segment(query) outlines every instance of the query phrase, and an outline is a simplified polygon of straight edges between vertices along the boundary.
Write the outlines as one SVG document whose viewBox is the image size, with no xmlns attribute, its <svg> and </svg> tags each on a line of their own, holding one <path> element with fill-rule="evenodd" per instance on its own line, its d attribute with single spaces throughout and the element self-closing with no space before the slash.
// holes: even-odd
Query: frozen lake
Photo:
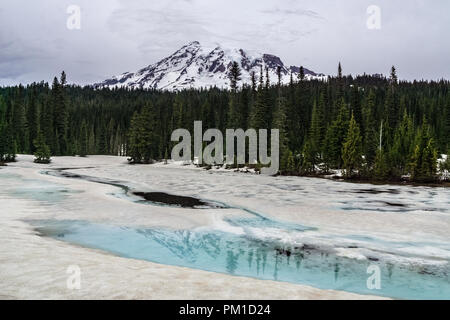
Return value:
<svg viewBox="0 0 450 320">
<path fill-rule="evenodd" d="M 221 171 L 210 172 L 174 164 L 145 166 L 129 166 L 121 158 L 103 157 L 58 161 L 48 166 L 40 167 L 33 164 L 26 157 L 22 161 L 0 170 L 0 179 L 4 182 L 0 188 L 0 199 L 22 199 L 33 203 L 20 218 L 42 235 L 65 242 L 105 251 L 118 256 L 239 276 L 301 284 L 323 289 L 329 289 L 404 299 L 450 299 L 450 189 L 442 188 L 358 184 L 297 177 L 269 177 Z M 367 283 L 369 265 L 380 269 L 381 289 L 368 289 Z M 25 174 L 28 170 L 33 172 L 32 178 Z"/>
</svg>

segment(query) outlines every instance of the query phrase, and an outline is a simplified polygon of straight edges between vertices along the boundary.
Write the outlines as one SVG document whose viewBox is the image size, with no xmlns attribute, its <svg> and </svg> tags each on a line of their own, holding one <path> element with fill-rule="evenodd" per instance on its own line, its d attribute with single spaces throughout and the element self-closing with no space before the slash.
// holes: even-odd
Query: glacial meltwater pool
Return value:
<svg viewBox="0 0 450 320">
<path fill-rule="evenodd" d="M 402 299 L 450 299 L 450 281 L 448 263 L 445 267 L 425 268 L 419 264 L 397 265 L 387 262 L 354 259 L 340 256 L 334 252 L 311 246 L 290 246 L 278 241 L 270 241 L 254 238 L 249 236 L 202 229 L 196 230 L 174 230 L 157 228 L 145 229 L 122 227 L 79 221 L 34 221 L 33 223 L 40 234 L 71 243 L 112 253 L 122 257 L 140 259 L 163 264 L 186 267 L 241 276 L 303 284 L 325 289 L 343 290 L 356 293 L 383 296 Z M 370 265 L 379 266 L 381 273 L 381 290 L 368 289 L 367 280 L 370 275 L 367 270 Z M 255 223 L 250 220 L 238 223 Z"/>
<path fill-rule="evenodd" d="M 132 189 L 127 181 L 113 180 L 69 172 L 65 169 L 49 169 L 40 173 L 44 176 L 83 180 L 92 183 L 106 184 L 116 188 L 110 195 L 142 206 L 143 212 L 151 218 L 151 206 L 163 206 L 176 207 L 179 213 L 189 215 L 195 212 L 206 215 L 217 214 L 217 225 L 191 229 L 175 229 L 156 227 L 138 227 L 109 222 L 96 223 L 89 221 L 90 215 L 85 215 L 81 218 L 75 214 L 73 220 L 62 220 L 58 214 L 66 209 L 77 210 L 85 191 L 51 181 L 37 179 L 27 179 L 17 175 L 2 173 L 2 177 L 10 184 L 0 196 L 30 200 L 41 208 L 45 207 L 53 213 L 43 220 L 26 219 L 40 235 L 77 245 L 101 250 L 118 256 L 239 276 L 309 285 L 313 287 L 403 299 L 450 299 L 450 243 L 444 239 L 433 237 L 388 237 L 361 233 L 356 227 L 349 232 L 339 230 L 326 230 L 277 219 L 275 214 L 264 214 L 245 207 L 219 201 L 220 197 L 205 199 L 176 194 L 167 194 L 155 189 L 141 191 Z M 327 207 L 344 217 L 358 211 L 379 212 L 380 218 L 389 221 L 389 215 L 400 215 L 406 222 L 419 212 L 426 212 L 443 219 L 447 219 L 449 199 L 445 190 L 395 188 L 388 190 L 378 187 L 367 191 L 361 188 L 349 189 L 353 184 L 339 185 L 334 182 L 320 181 L 320 186 L 308 180 L 303 180 L 307 185 L 301 189 L 282 181 L 269 180 L 282 193 L 277 201 L 289 191 L 288 203 L 294 200 L 308 198 L 310 202 L 331 198 Z M 368 273 L 368 266 L 380 268 L 381 289 L 369 289 L 367 282 L 372 273 Z M 192 173 L 192 181 L 197 181 L 198 173 Z M 173 185 L 180 180 L 178 176 L 170 181 Z M 359 195 L 349 197 L 353 191 Z M 253 188 L 257 189 L 261 185 L 255 184 Z"/>
</svg>

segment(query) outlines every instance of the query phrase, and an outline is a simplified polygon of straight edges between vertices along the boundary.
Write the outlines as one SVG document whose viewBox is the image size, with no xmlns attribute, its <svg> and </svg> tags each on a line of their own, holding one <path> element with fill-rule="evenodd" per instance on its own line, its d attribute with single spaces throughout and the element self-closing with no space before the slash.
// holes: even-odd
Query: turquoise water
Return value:
<svg viewBox="0 0 450 320">
<path fill-rule="evenodd" d="M 157 228 L 153 229 L 142 229 L 112 226 L 81 221 L 40 221 L 34 223 L 41 234 L 72 243 L 113 253 L 119 256 L 150 261 L 158 263 L 192 268 L 240 276 L 310 285 L 318 288 L 342 290 L 358 293 L 376 295 L 404 299 L 450 299 L 450 271 L 448 266 L 437 268 L 425 267 L 418 265 L 400 266 L 380 261 L 357 260 L 338 256 L 333 252 L 309 246 L 293 247 L 274 241 L 263 240 L 248 236 L 216 231 L 174 230 Z M 367 288 L 366 281 L 370 275 L 367 271 L 368 265 L 378 265 L 381 270 L 381 290 L 371 290 Z M 249 218 L 235 223 L 252 225 L 258 222 Z"/>
<path fill-rule="evenodd" d="M 450 299 L 450 268 L 449 263 L 439 266 L 424 265 L 416 261 L 406 265 L 384 261 L 374 258 L 359 260 L 338 256 L 334 250 L 310 246 L 294 246 L 255 235 L 254 231 L 276 230 L 286 233 L 301 233 L 316 230 L 310 227 L 276 220 L 246 208 L 202 198 L 216 208 L 241 210 L 244 214 L 240 217 L 226 218 L 225 223 L 241 229 L 245 235 L 240 235 L 214 230 L 176 230 L 156 228 L 151 229 L 122 227 L 79 221 L 35 221 L 38 231 L 47 236 L 71 243 L 103 250 L 124 257 L 145 260 L 168 265 L 173 265 L 254 278 L 304 284 L 324 289 L 331 289 L 403 299 Z M 113 195 L 138 203 L 161 206 L 160 203 L 140 199 L 130 195 L 131 189 L 122 182 L 69 173 L 62 169 L 57 171 L 46 171 L 42 173 L 67 178 L 81 179 L 92 182 L 111 185 L 121 189 Z M 428 243 L 415 244 L 398 242 L 388 242 L 360 235 L 349 235 L 344 238 L 361 241 L 367 244 L 375 243 L 382 244 L 384 248 L 399 248 L 417 245 L 427 245 L 438 248 L 443 244 Z M 371 265 L 378 265 L 381 271 L 381 290 L 369 290 L 366 283 L 369 276 L 366 269 Z M 388 204 L 405 212 L 409 210 L 396 202 Z M 51 194 L 44 192 L 38 198 L 48 198 Z M 60 196 L 62 192 L 54 192 Z M 334 244 L 331 237 L 330 244 Z"/>
</svg>

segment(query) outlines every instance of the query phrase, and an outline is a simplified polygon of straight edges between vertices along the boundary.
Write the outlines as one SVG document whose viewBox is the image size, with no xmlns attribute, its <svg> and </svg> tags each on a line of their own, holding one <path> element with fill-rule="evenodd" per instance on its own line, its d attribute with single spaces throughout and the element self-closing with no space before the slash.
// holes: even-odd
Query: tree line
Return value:
<svg viewBox="0 0 450 320">
<path fill-rule="evenodd" d="M 398 180 L 407 175 L 414 181 L 436 181 L 440 169 L 448 168 L 449 161 L 438 166 L 439 154 L 450 154 L 450 82 L 445 80 L 437 81 L 399 81 L 394 66 L 388 78 L 378 75 L 344 76 L 339 63 L 337 75 L 324 80 L 306 80 L 302 67 L 298 76 L 284 75 L 279 68 L 275 86 L 271 80 L 267 69 L 252 73 L 250 84 L 241 84 L 241 71 L 238 63 L 233 63 L 229 73 L 231 86 L 229 90 L 214 88 L 173 92 L 137 89 L 98 89 L 67 84 L 64 72 L 50 84 L 44 82 L 0 88 L 0 162 L 14 161 L 16 153 L 35 154 L 37 162 L 48 162 L 51 156 L 84 156 L 94 154 L 129 156 L 130 162 L 145 163 L 168 158 L 174 143 L 169 140 L 174 129 L 183 128 L 193 131 L 194 121 L 202 121 L 204 130 L 214 128 L 224 131 L 228 128 L 280 129 L 280 173 L 292 175 L 313 175 L 326 174 L 340 168 L 347 178 L 355 177 L 361 179 Z M 290 76 L 290 84 L 282 85 L 282 76 Z"/>
</svg>

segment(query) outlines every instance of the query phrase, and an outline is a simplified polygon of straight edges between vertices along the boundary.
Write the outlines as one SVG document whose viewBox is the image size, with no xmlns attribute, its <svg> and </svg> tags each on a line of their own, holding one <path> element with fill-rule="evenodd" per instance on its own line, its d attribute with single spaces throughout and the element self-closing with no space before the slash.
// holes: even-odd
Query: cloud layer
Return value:
<svg viewBox="0 0 450 320">
<path fill-rule="evenodd" d="M 164 0 L 156 1 L 134 0 L 35 0 L 3 0 L 0 12 L 0 85 L 27 83 L 44 80 L 49 81 L 62 70 L 66 70 L 70 82 L 85 84 L 96 82 L 126 71 L 133 71 L 156 61 L 170 54 L 186 43 L 196 40 L 208 45 L 216 44 L 253 50 L 279 55 L 287 64 L 304 65 L 316 71 L 331 74 L 335 74 L 338 61 L 342 62 L 345 73 L 387 73 L 391 65 L 397 65 L 401 79 L 427 79 L 450 78 L 450 43 L 448 39 L 450 3 L 445 0 L 426 1 L 420 0 L 380 1 L 352 0 L 345 1 L 259 0 L 231 0 L 227 1 L 195 0 Z M 368 5 L 377 4 L 381 10 L 381 30 L 369 30 L 366 26 Z M 66 22 L 69 15 L 66 11 L 69 5 L 78 5 L 81 9 L 81 30 L 67 30 Z"/>
</svg>

